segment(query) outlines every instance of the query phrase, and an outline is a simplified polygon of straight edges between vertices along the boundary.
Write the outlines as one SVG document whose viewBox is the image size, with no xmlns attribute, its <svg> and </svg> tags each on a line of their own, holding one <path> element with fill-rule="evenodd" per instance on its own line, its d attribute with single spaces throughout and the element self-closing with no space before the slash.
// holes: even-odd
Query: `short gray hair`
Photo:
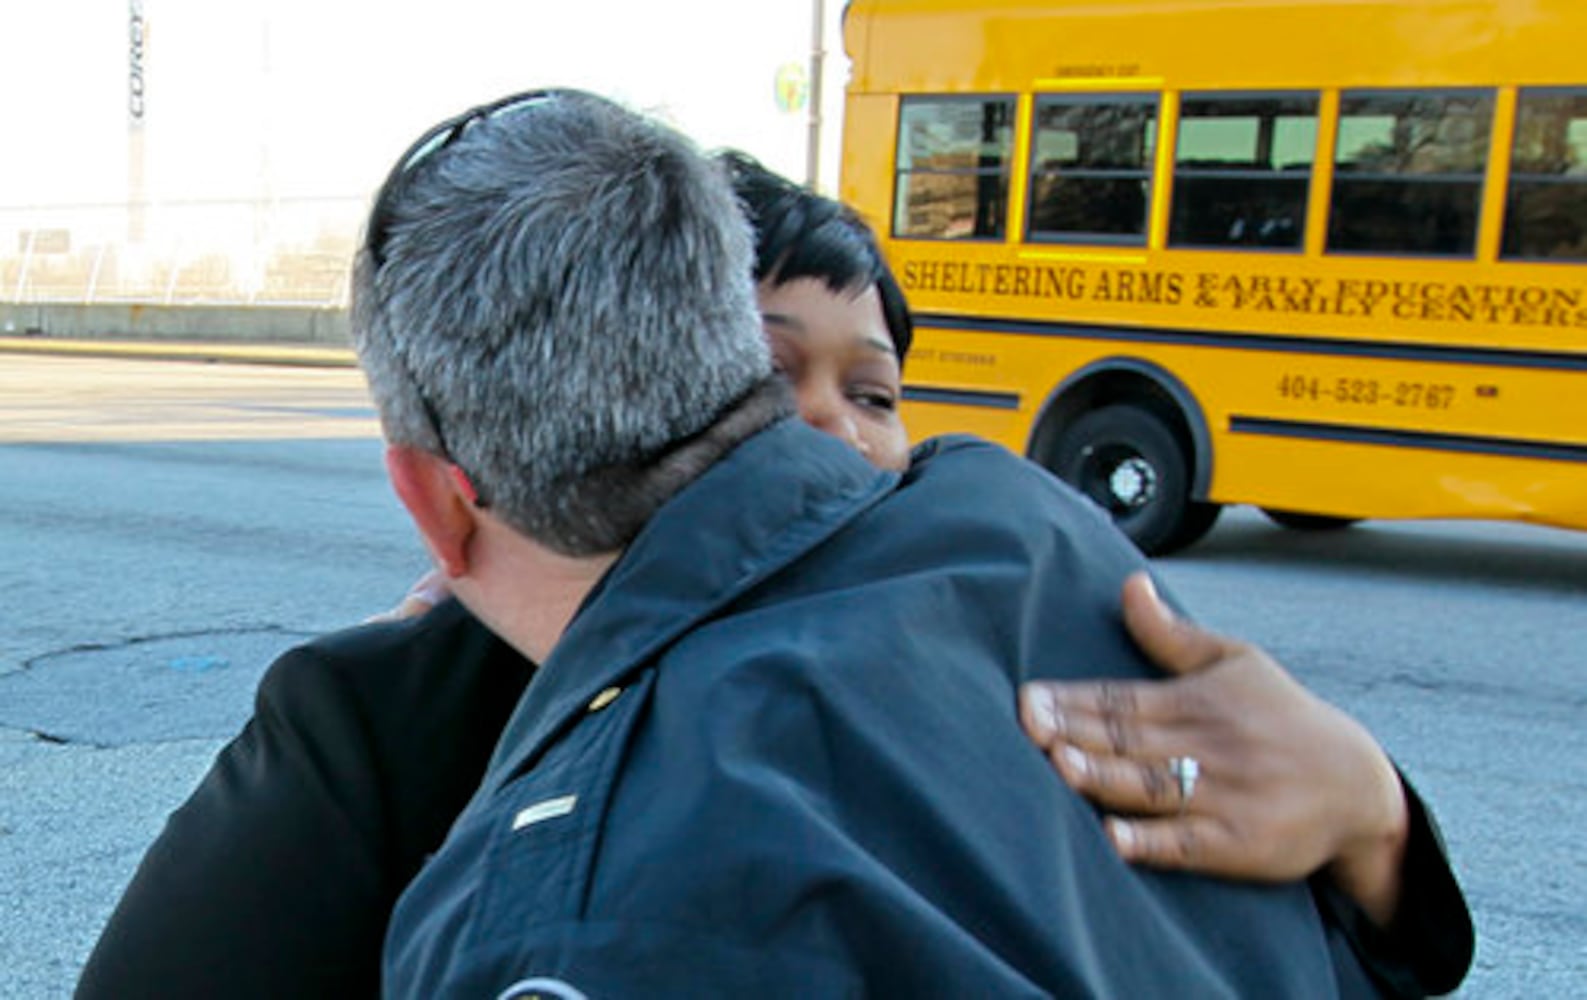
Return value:
<svg viewBox="0 0 1587 1000">
<path fill-rule="evenodd" d="M 702 433 L 771 376 L 771 364 L 754 299 L 752 235 L 720 170 L 677 132 L 595 95 L 564 89 L 481 107 L 398 164 L 377 198 L 352 275 L 352 332 L 388 440 L 441 454 L 462 467 L 496 514 L 523 533 L 565 554 L 584 555 L 622 547 L 680 484 L 675 475 L 658 489 L 655 471 L 668 450 Z"/>
</svg>

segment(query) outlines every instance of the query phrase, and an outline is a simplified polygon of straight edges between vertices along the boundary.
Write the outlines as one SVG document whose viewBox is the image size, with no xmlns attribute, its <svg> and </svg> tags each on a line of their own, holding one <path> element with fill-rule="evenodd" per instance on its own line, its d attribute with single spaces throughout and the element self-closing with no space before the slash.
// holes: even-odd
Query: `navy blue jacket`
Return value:
<svg viewBox="0 0 1587 1000">
<path fill-rule="evenodd" d="M 666 506 L 616 564 L 535 677 L 504 732 L 482 786 L 439 851 L 401 898 L 387 936 L 384 985 L 387 996 L 671 995 L 1326 996 L 1371 993 L 1359 964 L 1331 941 L 1305 884 L 1249 885 L 1127 867 L 1106 842 L 1095 810 L 1060 783 L 1016 723 L 1016 685 L 1029 677 L 1154 677 L 1116 618 L 1121 581 L 1144 562 L 1094 507 L 1039 470 L 997 447 L 963 438 L 935 443 L 903 477 L 875 471 L 848 448 L 792 420 L 746 442 Z"/>
</svg>

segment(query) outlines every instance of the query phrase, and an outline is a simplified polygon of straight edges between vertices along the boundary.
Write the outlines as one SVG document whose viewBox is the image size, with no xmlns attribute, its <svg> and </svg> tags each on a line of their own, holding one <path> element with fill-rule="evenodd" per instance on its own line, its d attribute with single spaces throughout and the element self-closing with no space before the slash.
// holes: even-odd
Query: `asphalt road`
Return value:
<svg viewBox="0 0 1587 1000">
<path fill-rule="evenodd" d="M 268 660 L 286 645 L 389 606 L 424 565 L 419 548 L 384 480 L 372 411 L 356 371 L 0 354 L 0 997 L 62 997 L 147 841 L 248 713 L 252 689 Z M 1479 925 L 1478 961 L 1461 997 L 1587 995 L 1587 861 L 1579 847 L 1587 824 L 1587 744 L 1580 721 L 1587 706 L 1587 536 L 1507 524 L 1368 524 L 1337 534 L 1306 536 L 1271 527 L 1256 513 L 1237 509 L 1196 549 L 1158 564 L 1169 585 L 1208 623 L 1264 643 L 1312 687 L 1366 721 L 1435 806 Z"/>
</svg>

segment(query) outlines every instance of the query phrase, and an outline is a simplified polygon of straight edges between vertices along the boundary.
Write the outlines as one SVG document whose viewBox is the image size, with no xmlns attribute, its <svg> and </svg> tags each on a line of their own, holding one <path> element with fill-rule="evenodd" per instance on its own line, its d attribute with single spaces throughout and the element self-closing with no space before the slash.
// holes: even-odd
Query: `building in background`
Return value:
<svg viewBox="0 0 1587 1000">
<path fill-rule="evenodd" d="M 825 88 L 788 68 L 811 66 L 813 0 L 584 0 L 456 0 L 442 7 L 410 0 L 255 0 L 219 5 L 199 0 L 58 0 L 0 11 L 0 32 L 11 44 L 0 66 L 1 116 L 8 139 L 0 164 L 0 303 L 123 303 L 342 306 L 347 263 L 371 192 L 410 137 L 442 117 L 492 96 L 538 85 L 572 85 L 603 92 L 669 120 L 705 145 L 742 147 L 791 177 L 806 177 L 812 131 L 809 98 L 826 94 L 816 118 L 830 123 L 819 169 L 824 189 L 834 190 L 844 65 L 835 15 L 826 19 Z"/>
</svg>

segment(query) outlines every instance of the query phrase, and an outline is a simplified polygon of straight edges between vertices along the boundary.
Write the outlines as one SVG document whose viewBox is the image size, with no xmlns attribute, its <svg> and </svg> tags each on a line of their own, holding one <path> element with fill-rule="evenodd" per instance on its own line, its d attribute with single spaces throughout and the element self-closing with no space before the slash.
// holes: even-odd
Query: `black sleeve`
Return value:
<svg viewBox="0 0 1587 1000">
<path fill-rule="evenodd" d="M 1311 881 L 1324 916 L 1337 928 L 1385 996 L 1412 998 L 1450 993 L 1460 985 L 1470 967 L 1474 950 L 1474 930 L 1466 901 L 1452 871 L 1437 824 L 1410 783 L 1401 775 L 1411 822 L 1404 860 L 1401 904 L 1393 922 L 1388 928 L 1379 927 L 1345 894 L 1321 873 Z"/>
<path fill-rule="evenodd" d="M 77 997 L 372 996 L 378 993 L 379 958 L 390 891 L 383 883 L 379 837 L 384 820 L 380 793 L 356 701 L 344 689 L 341 675 L 310 648 L 298 648 L 277 659 L 261 682 L 253 720 L 220 754 L 194 794 L 171 817 L 142 862 L 91 955 L 77 988 Z"/>
</svg>

